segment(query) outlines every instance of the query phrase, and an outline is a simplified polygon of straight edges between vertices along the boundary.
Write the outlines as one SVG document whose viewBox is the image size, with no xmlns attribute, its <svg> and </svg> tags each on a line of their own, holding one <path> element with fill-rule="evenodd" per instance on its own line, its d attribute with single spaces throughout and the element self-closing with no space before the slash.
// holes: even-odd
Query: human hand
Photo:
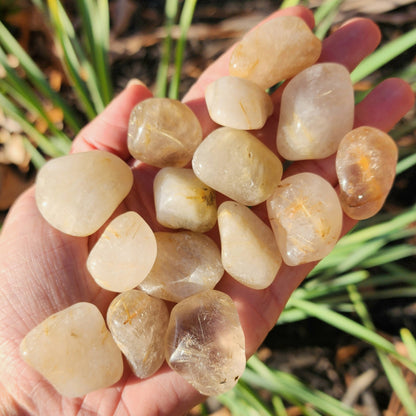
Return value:
<svg viewBox="0 0 416 416">
<path fill-rule="evenodd" d="M 33 187 L 19 198 L 11 210 L 3 227 L 0 237 L 0 409 L 5 414 L 69 415 L 73 414 L 112 415 L 180 415 L 204 398 L 179 376 L 165 365 L 153 376 L 144 380 L 137 379 L 127 368 L 121 380 L 111 387 L 90 393 L 83 398 L 69 399 L 60 396 L 48 382 L 22 361 L 19 355 L 19 344 L 27 332 L 48 316 L 77 302 L 86 301 L 96 304 L 104 315 L 108 306 L 115 294 L 104 290 L 97 286 L 87 271 L 86 262 L 89 251 L 97 239 L 97 235 L 86 238 L 68 236 L 52 228 L 41 216 L 35 204 Z M 229 294 L 235 302 L 246 339 L 246 348 L 248 356 L 254 353 L 275 323 L 290 295 L 316 263 L 310 263 L 295 267 L 282 266 L 273 284 L 265 290 L 253 290 L 239 284 L 229 276 L 224 276 L 217 288 Z M 129 114 L 134 105 L 151 96 L 150 90 L 138 83 L 131 83 L 95 120 L 85 127 L 74 141 L 73 152 L 97 149 L 110 151 L 131 163 L 126 141 Z M 370 125 L 388 131 L 413 106 L 413 93 L 402 80 L 392 79 L 379 84 L 356 108 L 355 126 Z M 380 39 L 379 30 L 370 20 L 356 18 L 346 24 L 324 41 L 321 60 L 341 63 L 351 70 L 367 55 L 375 49 Z M 152 186 L 157 169 L 143 164 L 133 164 L 134 187 L 115 214 L 131 210 L 138 212 L 149 224 L 154 231 L 162 229 L 155 219 Z M 200 120 L 205 136 L 216 127 L 209 117 L 205 106 L 204 95 L 205 87 L 214 80 L 228 74 L 229 51 L 205 71 L 184 99 Z M 323 160 L 295 162 L 285 173 L 285 177 L 305 170 L 319 174 L 337 187 L 333 156 Z M 272 94 L 276 109 L 264 128 L 254 133 L 274 151 L 281 89 Z M 272 14 L 290 14 L 300 16 L 312 27 L 313 19 L 311 12 L 303 8 L 296 7 Z M 268 221 L 264 203 L 254 209 L 263 220 Z M 348 231 L 355 222 L 344 216 L 343 232 Z M 212 236 L 219 242 L 213 231 Z"/>
</svg>

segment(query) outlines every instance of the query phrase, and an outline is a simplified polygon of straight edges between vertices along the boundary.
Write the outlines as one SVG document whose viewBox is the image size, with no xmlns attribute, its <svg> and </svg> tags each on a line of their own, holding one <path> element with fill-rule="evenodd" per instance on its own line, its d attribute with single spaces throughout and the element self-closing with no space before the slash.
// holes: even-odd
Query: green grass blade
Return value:
<svg viewBox="0 0 416 416">
<path fill-rule="evenodd" d="M 341 4 L 343 3 L 343 0 L 326 0 L 318 7 L 314 14 L 315 20 L 315 34 L 318 38 L 322 40 L 326 35 L 332 24 Z"/>
<path fill-rule="evenodd" d="M 274 395 L 272 398 L 272 403 L 274 411 L 275 412 L 276 416 L 288 416 L 286 409 L 282 400 L 279 396 Z"/>
<path fill-rule="evenodd" d="M 355 83 L 363 79 L 376 71 L 390 61 L 416 44 L 416 29 L 412 29 L 412 30 L 393 40 L 383 46 L 366 58 L 355 68 L 351 74 L 351 79 L 353 83 Z"/>
<path fill-rule="evenodd" d="M 65 121 L 72 130 L 76 133 L 81 129 L 81 123 L 78 117 L 73 110 L 59 94 L 51 88 L 43 73 L 31 58 L 10 33 L 0 20 L 0 43 L 6 51 L 13 54 L 18 60 L 25 72 L 28 78 L 42 95 L 49 98 L 53 102 L 56 107 L 59 107 L 63 110 Z"/>
<path fill-rule="evenodd" d="M 282 9 L 299 5 L 299 4 L 304 3 L 300 0 L 284 0 L 281 5 L 280 8 Z"/>
<path fill-rule="evenodd" d="M 27 138 L 23 137 L 23 141 L 25 148 L 28 152 L 30 154 L 31 160 L 32 163 L 37 170 L 39 170 L 46 162 L 45 158 L 42 155 L 36 148 Z"/>
<path fill-rule="evenodd" d="M 239 382 L 235 387 L 242 400 L 249 406 L 252 408 L 256 415 L 261 416 L 274 416 L 267 407 L 260 399 L 250 387 L 243 382 Z"/>
<path fill-rule="evenodd" d="M 168 78 L 170 59 L 172 52 L 172 28 L 175 22 L 178 11 L 178 0 L 166 0 L 165 7 L 165 25 L 164 25 L 166 32 L 165 38 L 162 47 L 162 54 L 159 65 L 157 74 L 155 95 L 158 97 L 165 97 L 167 93 Z"/>
<path fill-rule="evenodd" d="M 414 153 L 401 160 L 397 163 L 396 172 L 396 174 L 400 174 L 413 167 L 416 165 L 416 153 Z M 416 127 L 416 118 L 415 120 L 415 129 Z"/>
<path fill-rule="evenodd" d="M 378 266 L 389 263 L 408 257 L 416 255 L 416 247 L 412 245 L 403 244 L 396 246 L 387 248 L 379 251 L 377 255 L 371 257 L 361 263 L 361 266 L 365 268 L 369 268 Z"/>
<path fill-rule="evenodd" d="M 183 8 L 181 14 L 179 23 L 180 29 L 180 36 L 178 40 L 176 45 L 175 58 L 175 71 L 172 78 L 169 90 L 169 97 L 173 99 L 179 99 L 179 87 L 181 79 L 181 75 L 183 63 L 185 47 L 187 39 L 187 34 L 192 21 L 193 16 L 197 0 L 185 0 Z"/>
<path fill-rule="evenodd" d="M 409 356 L 412 361 L 416 362 L 416 340 L 410 331 L 406 328 L 402 328 L 400 332 L 400 337 L 401 335 L 402 340 L 405 345 Z"/>
</svg>

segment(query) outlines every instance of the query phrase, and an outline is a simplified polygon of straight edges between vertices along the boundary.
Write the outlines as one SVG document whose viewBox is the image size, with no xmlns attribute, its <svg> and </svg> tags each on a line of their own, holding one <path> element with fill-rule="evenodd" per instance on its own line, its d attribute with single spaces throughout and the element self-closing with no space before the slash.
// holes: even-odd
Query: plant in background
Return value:
<svg viewBox="0 0 416 416">
<path fill-rule="evenodd" d="M 403 266 L 399 260 L 416 255 L 416 248 L 410 241 L 416 234 L 416 206 L 404 209 L 396 215 L 378 214 L 375 218 L 362 222 L 338 243 L 334 251 L 314 269 L 301 287 L 296 290 L 281 316 L 278 325 L 288 324 L 311 317 L 318 319 L 368 343 L 375 349 L 391 386 L 409 415 L 416 415 L 416 405 L 403 374 L 403 368 L 416 374 L 416 341 L 407 329 L 403 328 L 399 335 L 408 352 L 407 358 L 396 351 L 395 345 L 378 334 L 365 305 L 369 300 L 412 297 L 416 295 L 416 272 Z M 4 23 L 0 22 L 0 108 L 9 116 L 16 120 L 25 134 L 24 143 L 37 169 L 49 158 L 66 154 L 70 150 L 71 140 L 85 122 L 93 118 L 106 106 L 113 96 L 108 57 L 109 43 L 109 0 L 77 0 L 76 4 L 81 23 L 81 33 L 76 31 L 67 13 L 59 0 L 33 0 L 34 6 L 42 13 L 52 30 L 56 51 L 75 100 L 70 103 L 52 86 L 43 71 L 20 45 Z M 235 415 L 287 415 L 286 404 L 295 405 L 303 415 L 358 415 L 356 411 L 334 398 L 310 388 L 292 375 L 270 368 L 254 355 L 249 361 L 242 379 L 232 391 L 218 398 Z M 179 0 L 165 0 L 166 31 L 154 95 L 178 98 L 186 39 L 197 0 L 185 0 L 180 8 Z M 416 28 L 384 45 L 362 62 L 351 74 L 352 82 L 358 83 L 416 44 Z M 326 0 L 315 11 L 317 37 L 324 39 L 343 0 Z M 400 157 L 396 174 L 402 174 L 416 164 L 416 153 L 412 147 L 400 147 Z M 397 141 L 416 128 L 416 117 L 405 121 L 390 133 Z M 399 76 L 407 81 L 416 89 L 416 64 L 411 64 L 397 73 L 388 76 Z M 41 133 L 30 120 L 34 117 L 43 121 L 46 128 Z M 281 7 L 303 4 L 308 5 L 308 1 L 284 0 Z M 178 23 L 180 28 L 180 37 L 175 43 L 172 37 L 172 27 Z M 58 124 L 49 108 L 60 109 L 62 115 Z M 261 398 L 261 388 L 271 393 L 267 401 Z M 358 103 L 368 91 L 355 94 Z M 352 314 L 358 316 L 362 323 L 352 319 Z M 12 57 L 17 58 L 18 66 L 12 64 Z M 383 79 L 372 80 L 374 86 Z M 174 76 L 169 76 L 172 67 Z"/>
</svg>

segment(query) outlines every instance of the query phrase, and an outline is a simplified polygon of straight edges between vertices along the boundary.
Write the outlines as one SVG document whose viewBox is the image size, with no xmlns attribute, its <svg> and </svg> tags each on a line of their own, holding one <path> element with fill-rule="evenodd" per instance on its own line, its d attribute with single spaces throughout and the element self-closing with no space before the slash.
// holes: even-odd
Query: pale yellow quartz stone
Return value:
<svg viewBox="0 0 416 416">
<path fill-rule="evenodd" d="M 121 353 L 107 328 L 103 317 L 95 305 L 81 301 L 61 311 L 50 316 L 29 332 L 20 344 L 20 351 L 23 359 L 49 381 L 60 394 L 67 397 L 81 397 L 92 391 L 111 386 L 121 378 L 123 371 L 123 362 Z"/>
<path fill-rule="evenodd" d="M 170 367 L 177 372 L 203 395 L 213 396 L 223 393 L 233 388 L 244 371 L 246 362 L 245 353 L 245 340 L 235 305 L 230 297 L 221 291 L 207 290 L 186 299 L 176 305 L 172 310 L 166 337 L 166 359 Z"/>
<path fill-rule="evenodd" d="M 231 276 L 244 285 L 254 289 L 263 289 L 269 286 L 273 281 L 282 263 L 282 258 L 278 250 L 275 238 L 272 230 L 262 221 L 247 207 L 232 201 L 226 201 L 219 206 L 218 213 L 218 222 L 221 241 L 221 249 L 222 261 L 224 268 Z"/>
<path fill-rule="evenodd" d="M 214 288 L 223 275 L 224 271 L 221 261 L 220 251 L 214 241 L 206 235 L 189 231 L 182 231 L 174 233 L 162 232 L 156 232 L 157 248 L 157 255 L 155 263 L 147 278 L 138 287 L 150 295 L 170 301 L 176 302 L 201 291 Z"/>
<path fill-rule="evenodd" d="M 128 148 L 133 157 L 145 163 L 159 167 L 184 167 L 191 159 L 194 151 L 202 139 L 202 129 L 198 119 L 189 107 L 179 101 L 167 98 L 149 98 L 137 104 L 131 112 L 128 130 Z"/>
<path fill-rule="evenodd" d="M 196 150 L 192 162 L 193 170 L 198 178 L 212 188 L 222 193 L 232 199 L 244 205 L 257 205 L 264 201 L 270 196 L 281 180 L 282 172 L 282 165 L 278 157 L 254 136 L 248 132 L 227 127 L 222 127 L 209 134 Z"/>
<path fill-rule="evenodd" d="M 215 192 L 196 177 L 192 169 L 166 167 L 160 170 L 155 177 L 153 185 L 156 215 L 158 222 L 166 227 L 176 229 L 182 228 L 197 232 L 205 232 L 211 229 L 215 224 L 217 219 L 216 200 Z"/>
<path fill-rule="evenodd" d="M 207 106 L 211 119 L 220 125 L 245 130 L 259 129 L 263 127 L 267 119 L 273 113 L 273 105 L 270 96 L 258 85 L 251 81 L 236 77 L 230 76 L 226 76 L 218 79 L 207 86 L 205 93 L 205 97 Z"/>
<path fill-rule="evenodd" d="M 277 149 L 281 156 L 288 160 L 319 159 L 327 157 L 336 152 L 339 143 L 344 135 L 353 128 L 354 116 L 354 95 L 349 73 L 344 66 L 334 63 L 315 64 L 298 74 L 291 80 L 283 91 L 277 137 Z"/>
<path fill-rule="evenodd" d="M 340 198 L 342 207 L 345 213 L 352 218 L 359 220 L 366 219 L 376 214 L 382 207 L 392 186 L 396 173 L 396 167 L 398 155 L 397 145 L 389 135 L 373 127 L 364 126 L 353 130 L 346 135 L 340 143 L 336 158 L 336 169 L 340 187 Z"/>
<path fill-rule="evenodd" d="M 37 205 L 42 215 L 52 226 L 65 233 L 75 236 L 86 236 L 92 234 L 101 227 L 130 191 L 133 183 L 133 175 L 128 165 L 118 157 L 110 153 L 96 150 L 82 153 L 75 153 L 48 161 L 39 171 L 36 180 L 36 199 Z"/>
<path fill-rule="evenodd" d="M 322 259 L 333 249 L 340 235 L 342 224 L 342 209 L 336 192 L 328 182 L 318 175 L 310 173 L 301 173 L 285 178 L 267 202 L 268 214 L 283 260 L 288 266 L 293 266 Z"/>
<path fill-rule="evenodd" d="M 320 41 L 301 18 L 293 16 L 281 16 L 273 19 L 246 34 L 236 46 L 232 54 L 230 62 L 230 74 L 253 81 L 264 89 L 269 88 L 281 81 L 290 78 L 316 62 L 320 55 L 322 46 Z"/>
<path fill-rule="evenodd" d="M 155 235 L 149 226 L 140 215 L 132 211 L 120 215 L 111 221 L 92 249 L 87 260 L 87 267 L 90 273 L 98 285 L 110 291 L 121 292 L 135 288 L 147 275 L 151 269 L 156 258 L 157 249 Z"/>
<path fill-rule="evenodd" d="M 144 378 L 151 376 L 160 368 L 164 361 L 164 345 L 163 341 L 167 329 L 169 318 L 169 313 L 166 305 L 164 301 L 150 296 L 143 292 L 136 290 L 131 290 L 120 294 L 113 300 L 108 309 L 107 314 L 107 323 L 110 330 L 116 343 L 125 356 L 132 370 L 137 377 Z"/>
</svg>

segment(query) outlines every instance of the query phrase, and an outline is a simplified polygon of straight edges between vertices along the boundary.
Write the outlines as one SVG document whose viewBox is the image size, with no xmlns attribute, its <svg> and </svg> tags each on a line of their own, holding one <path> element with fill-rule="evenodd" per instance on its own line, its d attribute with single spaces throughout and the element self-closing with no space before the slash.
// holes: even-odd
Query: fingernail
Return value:
<svg viewBox="0 0 416 416">
<path fill-rule="evenodd" d="M 127 84 L 126 87 L 127 88 L 133 85 L 137 85 L 146 87 L 146 86 L 143 82 L 136 78 L 132 78 L 134 79 L 130 79 Z"/>
</svg>

